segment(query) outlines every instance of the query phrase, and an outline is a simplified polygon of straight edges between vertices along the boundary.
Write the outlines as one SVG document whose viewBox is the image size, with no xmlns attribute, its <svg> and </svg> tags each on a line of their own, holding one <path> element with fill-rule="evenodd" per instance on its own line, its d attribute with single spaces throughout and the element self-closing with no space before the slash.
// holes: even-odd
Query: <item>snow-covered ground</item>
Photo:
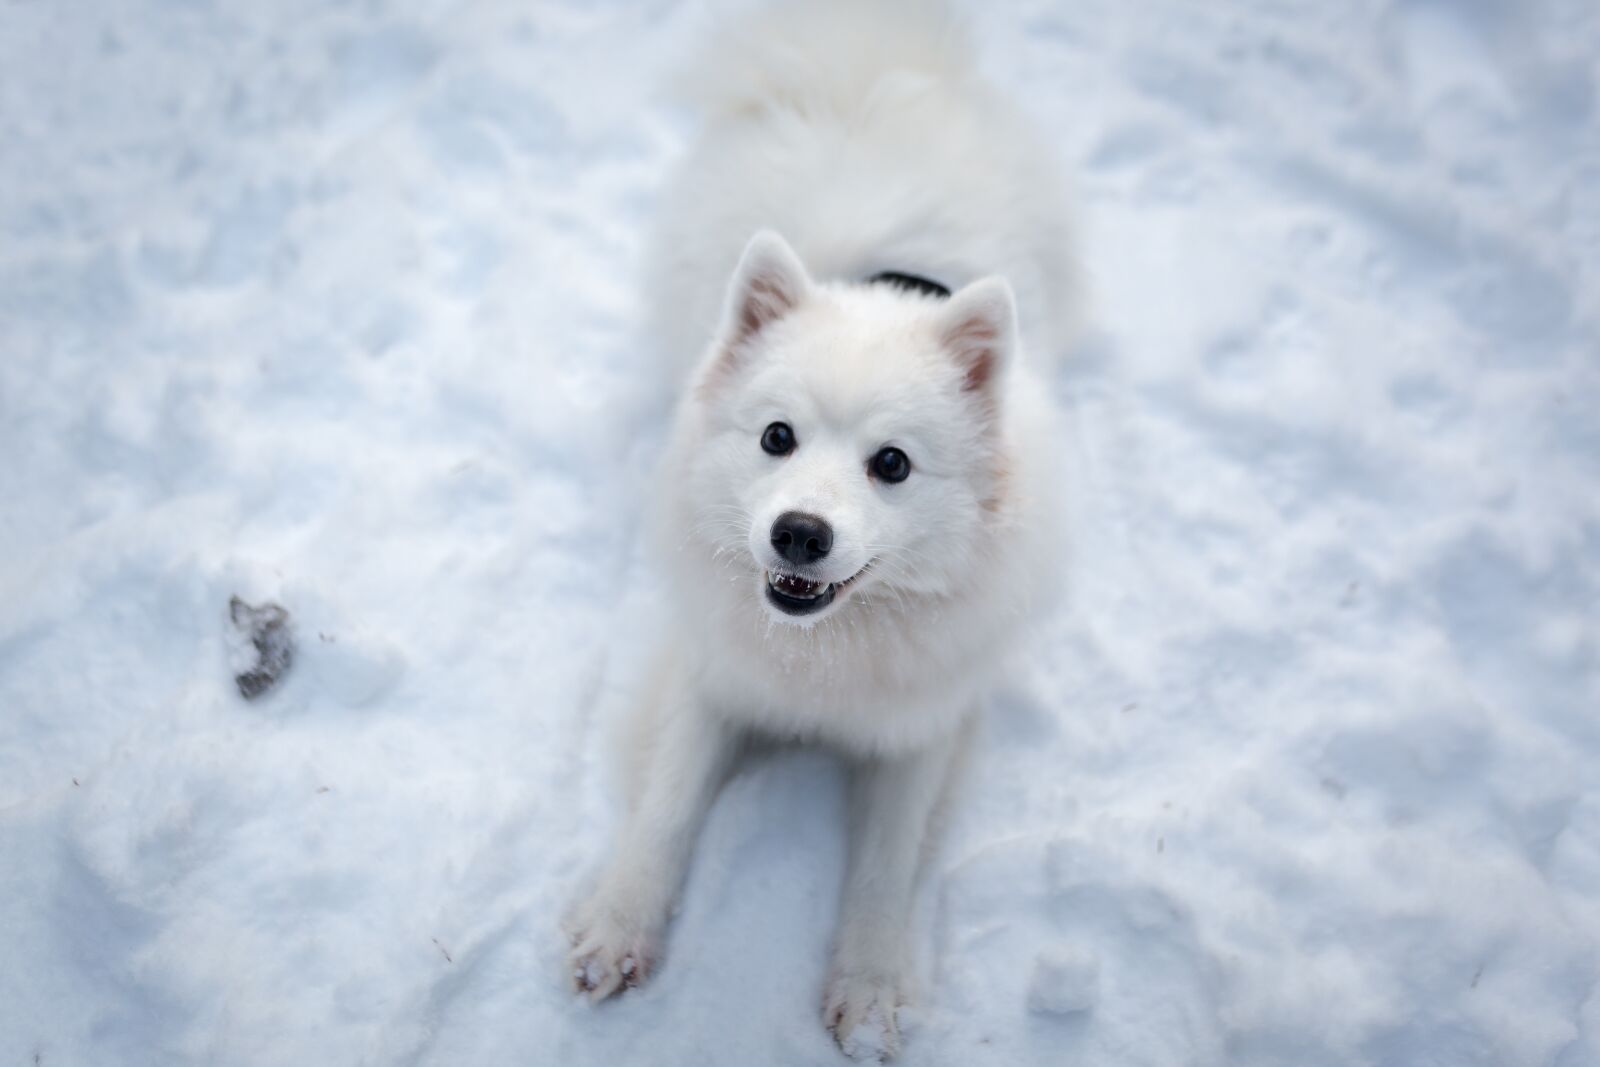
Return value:
<svg viewBox="0 0 1600 1067">
<path fill-rule="evenodd" d="M 840 770 L 817 752 L 776 752 L 736 777 L 710 818 L 663 969 L 649 987 L 595 1011 L 567 991 L 556 919 L 615 819 L 605 737 L 648 629 L 651 560 L 633 542 L 666 405 L 635 327 L 637 262 L 654 192 L 685 134 L 659 103 L 658 77 L 704 11 L 662 3 L 11 0 L 0 12 L 0 1064 L 835 1064 L 818 1003 L 842 854 Z M 1592 1065 L 1600 1060 L 1600 15 L 1592 1 L 1030 2 L 973 6 L 989 70 L 1035 112 L 1072 173 L 1092 294 L 1090 333 L 1062 379 L 1074 504 L 1068 605 L 1019 656 L 926 887 L 920 925 L 926 993 L 907 1030 L 907 1064 Z M 295 616 L 300 656 L 278 691 L 247 704 L 229 673 L 228 600 L 278 600 Z"/>
</svg>

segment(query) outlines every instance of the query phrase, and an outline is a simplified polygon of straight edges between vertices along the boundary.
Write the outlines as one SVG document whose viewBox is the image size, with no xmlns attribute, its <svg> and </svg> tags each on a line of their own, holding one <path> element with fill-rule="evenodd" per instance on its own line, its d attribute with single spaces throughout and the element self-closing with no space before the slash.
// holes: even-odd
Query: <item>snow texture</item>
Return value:
<svg viewBox="0 0 1600 1067">
<path fill-rule="evenodd" d="M 1033 1011 L 1046 1014 L 1067 1015 L 1090 1010 L 1098 997 L 1099 959 L 1091 952 L 1069 946 L 1041 952 L 1036 959 L 1028 993 L 1028 1006 Z"/>
<path fill-rule="evenodd" d="M 605 739 L 650 637 L 652 550 L 634 541 L 668 405 L 637 317 L 636 270 L 655 192 L 687 134 L 656 91 L 706 11 L 664 3 L 93 0 L 0 4 L 0 995 L 0 1062 L 26 1064 L 839 1063 L 817 1011 L 842 861 L 842 774 L 823 753 L 775 752 L 743 769 L 714 808 L 662 963 L 646 986 L 596 1010 L 569 992 L 557 919 L 612 829 L 620 800 Z M 1600 1062 L 1600 141 L 1600 10 L 1590 0 L 1019 3 L 972 6 L 987 68 L 1035 114 L 1072 173 L 1091 290 L 1091 332 L 1055 384 L 1070 417 L 1070 601 L 1036 633 L 995 705 L 922 897 L 919 1020 L 902 1053 L 906 1064 L 1591 1065 Z M 229 598 L 287 608 L 298 644 L 295 667 L 255 702 L 241 699 L 229 668 Z M 1091 1012 L 1029 1012 L 1042 948 L 1099 960 Z"/>
</svg>

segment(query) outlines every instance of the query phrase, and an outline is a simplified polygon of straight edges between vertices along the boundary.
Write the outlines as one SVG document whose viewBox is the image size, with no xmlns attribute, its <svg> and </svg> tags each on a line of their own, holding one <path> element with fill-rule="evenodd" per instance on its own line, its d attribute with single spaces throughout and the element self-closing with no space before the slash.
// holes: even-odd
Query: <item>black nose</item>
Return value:
<svg viewBox="0 0 1600 1067">
<path fill-rule="evenodd" d="M 813 563 L 827 555 L 832 545 L 833 531 L 827 522 L 816 516 L 791 511 L 781 514 L 774 523 L 771 532 L 771 543 L 780 555 L 795 564 Z"/>
</svg>

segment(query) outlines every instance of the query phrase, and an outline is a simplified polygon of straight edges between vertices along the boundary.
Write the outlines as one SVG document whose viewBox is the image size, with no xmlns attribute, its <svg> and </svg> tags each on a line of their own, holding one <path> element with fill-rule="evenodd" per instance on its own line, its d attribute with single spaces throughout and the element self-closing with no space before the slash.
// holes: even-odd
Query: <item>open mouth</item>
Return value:
<svg viewBox="0 0 1600 1067">
<path fill-rule="evenodd" d="M 831 603 L 834 597 L 834 583 L 818 583 L 799 576 L 767 571 L 767 594 L 769 602 L 786 614 L 804 615 L 819 611 Z"/>
<path fill-rule="evenodd" d="M 830 583 L 813 581 L 800 576 L 770 570 L 766 572 L 767 584 L 766 592 L 769 603 L 784 613 L 797 616 L 806 615 L 821 611 L 834 601 L 836 590 L 846 587 L 856 580 L 867 568 L 863 567 L 861 571 L 840 582 Z"/>
</svg>

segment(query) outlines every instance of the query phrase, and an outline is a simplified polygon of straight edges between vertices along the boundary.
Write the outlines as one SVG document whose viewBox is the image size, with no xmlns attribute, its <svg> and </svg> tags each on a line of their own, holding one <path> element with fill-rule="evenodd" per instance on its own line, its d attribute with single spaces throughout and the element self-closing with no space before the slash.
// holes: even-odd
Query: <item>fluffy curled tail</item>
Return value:
<svg viewBox="0 0 1600 1067">
<path fill-rule="evenodd" d="M 714 28 L 705 46 L 675 80 L 676 95 L 711 121 L 779 103 L 803 111 L 846 112 L 860 105 L 884 79 L 925 78 L 950 84 L 972 74 L 975 60 L 963 24 L 940 0 L 778 0 L 745 12 Z"/>
</svg>

